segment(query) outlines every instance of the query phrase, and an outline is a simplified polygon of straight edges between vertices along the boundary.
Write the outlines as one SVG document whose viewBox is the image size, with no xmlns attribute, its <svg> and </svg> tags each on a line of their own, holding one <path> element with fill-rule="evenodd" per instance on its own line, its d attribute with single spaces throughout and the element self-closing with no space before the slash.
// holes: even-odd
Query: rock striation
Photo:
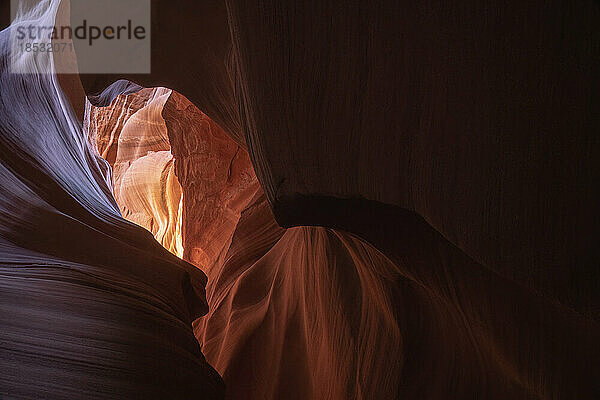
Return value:
<svg viewBox="0 0 600 400">
<path fill-rule="evenodd" d="M 183 217 L 182 228 L 184 251 L 184 259 L 200 267 L 205 271 L 209 271 L 222 253 L 227 251 L 228 246 L 242 212 L 260 188 L 246 150 L 228 136 L 225 131 L 183 96 L 174 91 L 164 107 L 162 112 L 175 161 L 175 172 L 183 190 Z"/>
<path fill-rule="evenodd" d="M 376 398 L 593 399 L 599 391 L 599 377 L 598 214 L 597 68 L 600 10 L 595 2 L 442 2 L 354 1 L 254 2 L 243 0 L 173 4 L 154 0 L 152 74 L 141 76 L 82 76 L 80 82 L 94 105 L 108 105 L 119 93 L 138 91 L 97 114 L 105 130 L 95 152 L 89 150 L 55 78 L 2 75 L 0 106 L 0 180 L 11 190 L 0 193 L 0 250 L 3 341 L 0 388 L 16 395 L 75 397 L 88 391 L 111 398 L 113 388 L 147 397 L 160 394 L 222 396 L 221 382 L 204 360 L 189 326 L 192 320 L 202 351 L 224 378 L 230 399 L 372 399 Z M 154 227 L 180 227 L 184 261 L 163 250 L 146 231 L 120 217 L 120 210 L 170 247 L 178 234 L 161 235 Z M 142 89 L 139 85 L 175 89 L 166 97 L 163 89 Z M 114 166 L 114 182 L 110 182 L 110 169 L 103 156 Z M 95 96 L 119 78 L 126 80 Z M 78 88 L 75 82 L 63 79 L 61 85 Z M 23 299 L 22 292 L 40 294 L 32 299 Z M 82 101 L 68 97 L 74 108 Z M 149 362 L 151 373 L 139 368 Z"/>
<path fill-rule="evenodd" d="M 149 230 L 164 247 L 179 257 L 183 256 L 182 230 L 183 194 L 180 185 L 175 175 L 174 162 L 167 134 L 167 130 L 161 112 L 171 93 L 169 89 L 160 88 L 151 90 L 146 90 L 127 96 L 118 96 L 110 107 L 100 108 L 92 106 L 88 103 L 86 117 L 88 137 L 93 146 L 97 147 L 98 153 L 111 164 L 114 195 L 123 217 Z"/>
<path fill-rule="evenodd" d="M 18 60 L 10 57 L 8 42 L 11 32 L 17 26 L 33 23 L 47 26 L 54 18 L 56 2 L 49 2 L 34 15 L 21 16 L 11 27 L 0 32 L 0 187 L 0 295 L 0 398 L 74 399 L 157 398 L 186 399 L 192 393 L 200 393 L 207 399 L 223 398 L 223 381 L 206 361 L 192 332 L 191 322 L 207 312 L 205 293 L 206 276 L 198 269 L 168 252 L 144 229 L 122 218 L 106 179 L 108 165 L 89 146 L 79 121 L 68 104 L 45 54 L 27 54 Z M 19 74 L 10 71 L 10 62 L 20 62 L 31 73 Z"/>
<path fill-rule="evenodd" d="M 368 393 L 376 398 L 394 397 L 399 393 L 396 383 L 400 378 L 402 340 L 394 307 L 396 267 L 378 251 L 359 239 L 342 232 L 317 227 L 285 229 L 279 227 L 253 172 L 248 153 L 184 97 L 176 92 L 170 92 L 169 99 L 160 104 L 175 162 L 175 169 L 184 193 L 183 210 L 183 257 L 205 271 L 210 279 L 207 294 L 209 314 L 195 322 L 195 333 L 208 360 L 225 379 L 228 398 L 294 399 L 325 398 L 338 399 L 352 397 L 354 393 Z M 141 126 L 126 132 L 134 118 L 145 109 L 141 108 L 124 124 L 121 132 L 115 131 L 110 120 L 97 119 L 96 131 L 105 133 L 97 142 L 106 144 L 108 134 L 118 138 L 117 161 L 121 153 L 142 154 L 147 151 L 144 140 L 121 140 L 128 134 L 145 135 Z M 135 104 L 148 95 L 142 91 L 125 97 L 121 96 L 109 107 L 96 110 L 106 115 L 123 115 L 118 109 L 126 103 Z M 123 211 L 126 203 L 137 191 L 136 186 L 123 183 L 117 201 Z M 124 170 L 114 163 L 115 182 L 126 182 L 126 176 L 119 176 L 122 170 L 128 171 L 151 155 L 139 159 Z M 161 119 L 141 118 L 142 123 L 163 126 Z"/>
</svg>

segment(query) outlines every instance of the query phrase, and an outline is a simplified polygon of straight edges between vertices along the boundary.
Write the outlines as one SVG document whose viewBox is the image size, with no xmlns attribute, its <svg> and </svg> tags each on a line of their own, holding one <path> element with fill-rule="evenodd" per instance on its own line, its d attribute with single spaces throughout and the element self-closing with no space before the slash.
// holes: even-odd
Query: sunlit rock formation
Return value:
<svg viewBox="0 0 600 400">
<path fill-rule="evenodd" d="M 110 107 L 94 107 L 88 102 L 86 105 L 85 125 L 84 127 L 92 144 L 95 144 L 99 155 L 113 165 L 116 160 L 119 137 L 124 125 L 134 113 L 147 105 L 155 90 L 151 89 L 144 89 L 137 92 L 135 96 L 120 95 L 120 93 L 114 94 L 114 102 L 112 102 Z"/>
<path fill-rule="evenodd" d="M 210 271 L 207 292 L 210 310 L 206 317 L 197 321 L 196 331 L 207 359 L 222 375 L 228 386 L 228 396 L 233 399 L 345 399 L 350 398 L 379 399 L 396 398 L 399 392 L 398 382 L 402 368 L 403 341 L 394 306 L 397 294 L 395 266 L 379 252 L 359 239 L 338 231 L 317 227 L 303 227 L 284 230 L 277 225 L 263 194 L 255 197 L 253 202 L 243 213 L 228 251 L 216 271 Z"/>
<path fill-rule="evenodd" d="M 184 258 L 206 270 L 210 282 L 207 296 L 210 312 L 206 317 L 197 321 L 195 331 L 207 359 L 223 376 L 228 387 L 227 396 L 236 399 L 339 399 L 352 397 L 354 393 L 368 393 L 376 398 L 396 397 L 400 373 L 401 337 L 395 314 L 393 300 L 395 294 L 394 265 L 371 246 L 344 233 L 317 227 L 286 230 L 277 225 L 255 177 L 246 151 L 184 97 L 173 91 L 169 99 L 159 103 L 175 158 L 175 168 L 183 189 Z M 96 109 L 96 131 L 106 133 L 98 138 L 98 144 L 119 141 L 113 178 L 121 183 L 117 200 L 122 210 L 130 197 L 139 191 L 135 185 L 126 184 L 126 174 L 138 163 L 159 156 L 161 152 L 142 157 L 125 169 L 118 165 L 121 153 L 144 154 L 146 142 L 133 138 L 123 141 L 125 135 L 144 135 L 144 127 L 125 123 L 119 134 L 117 124 L 99 115 L 122 115 L 124 104 L 136 104 L 148 96 L 146 90 L 127 96 L 119 96 L 110 107 Z M 162 120 L 155 109 L 150 125 L 162 126 Z M 132 121 L 147 108 L 141 108 L 128 121 Z M 106 145 L 100 144 L 103 154 L 107 156 Z M 147 187 L 159 192 L 161 187 Z M 150 165 L 142 171 L 152 171 Z"/>
<path fill-rule="evenodd" d="M 226 251 L 242 211 L 247 206 L 254 195 L 260 189 L 246 150 L 229 137 L 222 129 L 182 95 L 174 91 L 164 107 L 162 114 L 164 118 L 174 157 L 176 174 L 183 188 L 183 228 L 184 258 L 206 270 L 210 269 L 222 252 Z"/>
<path fill-rule="evenodd" d="M 156 100 L 125 138 L 121 164 L 118 159 L 123 124 L 102 140 L 98 150 L 114 165 L 118 204 L 152 231 L 154 212 L 143 201 L 163 190 L 174 169 L 184 197 L 181 214 L 183 257 L 198 264 L 196 269 L 159 249 L 146 233 L 121 219 L 105 179 L 106 166 L 85 148 L 60 93 L 51 92 L 50 113 L 32 83 L 12 82 L 2 86 L 2 180 L 13 192 L 1 194 L 3 284 L 3 338 L 12 357 L 3 357 L 2 388 L 76 394 L 75 378 L 96 390 L 100 386 L 75 355 L 74 332 L 95 328 L 84 340 L 86 360 L 104 373 L 93 377 L 130 393 L 147 378 L 144 396 L 180 389 L 188 394 L 219 394 L 219 382 L 204 363 L 189 330 L 189 322 L 210 307 L 209 315 L 195 322 L 194 331 L 207 358 L 225 378 L 229 398 L 388 399 L 594 399 L 599 391 L 598 260 L 598 143 L 596 110 L 599 9 L 594 1 L 448 2 L 349 1 L 257 2 L 238 0 L 179 4 L 155 0 L 153 72 L 147 76 L 89 76 L 81 78 L 90 98 L 119 77 L 150 87 L 167 85 L 188 97 L 202 112 L 175 94 Z M 163 134 L 157 144 L 138 141 L 139 130 L 159 127 Z M 139 340 L 151 350 L 151 375 L 136 368 L 145 359 Z M 32 388 L 35 381 L 17 368 L 42 372 L 42 389 Z M 46 135 L 34 135 L 39 129 L 57 126 L 57 119 L 70 121 Z M 129 372 L 126 379 L 108 373 L 115 364 Z M 202 298 L 202 268 L 209 277 L 205 305 Z M 125 101 L 147 105 L 149 91 Z M 56 330 L 49 332 L 48 316 L 60 313 Z M 54 385 L 55 370 L 69 376 L 64 385 Z M 21 295 L 41 291 L 41 306 Z M 53 279 L 42 275 L 56 260 Z M 256 189 L 247 156 L 261 185 Z M 125 346 L 105 351 L 105 341 Z M 187 374 L 183 384 L 176 386 L 176 377 Z M 116 342 L 116 330 L 129 340 Z M 223 127 L 228 139 L 206 116 Z M 83 280 L 83 287 L 62 290 Z M 30 258 L 27 248 L 43 255 Z M 66 279 L 67 271 L 81 280 Z"/>
<path fill-rule="evenodd" d="M 12 28 L 31 23 L 49 26 L 55 13 L 56 2 L 49 2 L 33 14 L 22 16 L 9 28 L 0 32 L 0 187 L 0 295 L 0 399 L 91 399 L 138 398 L 189 399 L 191 393 L 197 393 L 208 399 L 223 398 L 223 385 L 219 376 L 206 362 L 193 335 L 191 322 L 207 312 L 204 287 L 207 278 L 199 269 L 169 253 L 144 229 L 122 218 L 106 179 L 107 165 L 89 146 L 78 119 L 69 106 L 46 54 L 25 54 L 19 59 L 10 59 L 7 44 Z M 28 74 L 10 73 L 10 62 L 20 62 Z"/>
<path fill-rule="evenodd" d="M 109 107 L 95 107 L 88 104 L 87 124 L 89 140 L 97 145 L 99 154 L 113 166 L 114 196 L 124 217 L 151 231 L 157 240 L 173 253 L 207 270 L 229 243 L 241 212 L 259 188 L 247 152 L 234 141 L 215 123 L 180 94 L 164 88 L 142 90 L 134 94 L 117 96 Z"/>
<path fill-rule="evenodd" d="M 97 146 L 99 154 L 111 163 L 113 169 L 114 195 L 123 217 L 149 230 L 160 244 L 179 257 L 183 257 L 183 248 L 181 231 L 183 194 L 175 173 L 173 159 L 167 134 L 167 129 L 161 114 L 165 103 L 171 94 L 169 89 L 144 90 L 129 96 L 118 96 L 111 107 L 99 108 L 88 105 L 86 118 L 89 140 Z"/>
<path fill-rule="evenodd" d="M 185 200 L 183 224 L 193 231 L 184 241 L 185 257 L 207 271 L 209 315 L 195 323 L 196 335 L 209 362 L 224 376 L 230 398 L 390 398 L 437 398 L 451 386 L 458 399 L 476 393 L 488 398 L 528 398 L 532 392 L 547 398 L 552 392 L 589 394 L 589 346 L 598 329 L 594 322 L 511 280 L 499 276 L 471 258 L 411 212 L 362 200 L 340 200 L 324 197 L 303 198 L 293 208 L 279 207 L 278 213 L 331 227 L 281 229 L 274 219 L 262 190 L 253 188 L 254 180 L 244 150 L 222 133 L 214 123 L 181 96 L 175 93 L 163 104 L 163 116 Z M 540 361 L 523 361 L 518 350 L 523 327 L 539 340 L 538 347 L 527 350 L 529 356 Z M 541 379 L 558 373 L 569 384 L 552 390 Z M 554 349 L 552 339 L 544 339 L 544 332 L 555 332 L 564 348 Z M 236 178 L 236 153 L 241 153 L 241 178 Z M 517 331 L 505 333 L 507 320 Z M 565 371 L 560 363 L 571 365 Z"/>
</svg>

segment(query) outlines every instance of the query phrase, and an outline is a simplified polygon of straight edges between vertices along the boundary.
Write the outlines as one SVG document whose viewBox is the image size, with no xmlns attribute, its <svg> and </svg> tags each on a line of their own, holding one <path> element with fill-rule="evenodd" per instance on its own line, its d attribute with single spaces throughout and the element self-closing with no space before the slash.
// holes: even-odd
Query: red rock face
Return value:
<svg viewBox="0 0 600 400">
<path fill-rule="evenodd" d="M 574 365 L 581 360 L 593 329 L 585 319 L 508 280 L 500 279 L 447 241 L 416 215 L 363 202 L 333 202 L 326 198 L 283 211 L 326 221 L 332 228 L 312 227 L 281 228 L 275 219 L 265 195 L 254 174 L 247 152 L 182 95 L 162 89 L 119 97 L 113 106 L 97 114 L 98 147 L 106 154 L 115 154 L 114 165 L 116 198 L 125 216 L 146 228 L 156 219 L 153 208 L 168 210 L 170 206 L 139 207 L 148 199 L 163 198 L 174 172 L 183 192 L 181 223 L 171 221 L 167 226 L 181 226 L 183 257 L 208 273 L 207 298 L 209 314 L 195 322 L 194 331 L 208 362 L 223 376 L 230 399 L 257 399 L 434 398 L 450 387 L 464 398 L 473 393 L 492 393 L 491 398 L 523 398 L 528 392 L 546 393 L 546 387 L 535 382 L 554 371 L 559 359 Z M 566 351 L 544 359 L 534 371 L 529 371 L 517 352 L 519 336 L 500 334 L 506 320 L 525 327 L 536 315 L 545 320 L 528 328 L 532 332 L 570 332 L 563 342 Z M 530 353 L 535 357 L 551 352 L 551 342 L 542 340 Z M 562 374 L 564 379 L 584 385 L 585 377 L 573 369 Z M 169 179 L 152 180 L 156 169 Z M 456 377 L 449 373 L 460 364 L 462 373 Z M 105 123 L 101 115 L 113 115 Z M 133 115 L 125 108 L 138 109 Z M 131 115 L 123 124 L 119 119 Z M 512 293 L 509 300 L 502 293 Z M 494 313 L 487 312 L 493 303 Z"/>
<path fill-rule="evenodd" d="M 185 259 L 207 271 L 212 267 L 221 253 L 226 251 L 242 211 L 260 188 L 253 170 L 247 151 L 230 138 L 220 127 L 180 94 L 173 92 L 162 113 L 175 159 L 175 171 L 183 189 L 183 223 L 182 228 Z"/>
<path fill-rule="evenodd" d="M 166 89 L 145 89 L 137 93 L 117 97 L 109 107 L 89 107 L 88 137 L 97 144 L 99 154 L 113 166 L 114 195 L 124 217 L 150 230 L 158 241 L 171 251 L 205 270 L 211 267 L 230 240 L 241 212 L 259 188 L 247 152 L 234 141 L 215 123 L 180 94 Z"/>
<path fill-rule="evenodd" d="M 6 42 L 9 32 L 1 31 L 0 39 L 0 187 L 0 285 L 0 399 L 93 399 L 136 398 L 189 399 L 191 393 L 201 393 L 207 399 L 223 399 L 223 381 L 204 359 L 192 330 L 192 321 L 207 312 L 205 293 L 206 276 L 199 269 L 168 252 L 145 229 L 122 218 L 108 183 L 103 178 L 109 166 L 86 143 L 78 120 L 68 107 L 52 70 L 35 70 L 31 75 L 10 72 Z M 51 63 L 41 62 L 48 54 L 24 55 L 31 68 L 48 67 Z"/>
<path fill-rule="evenodd" d="M 183 247 L 181 231 L 183 194 L 179 183 L 175 175 L 174 162 L 167 134 L 167 129 L 161 115 L 164 105 L 171 94 L 171 90 L 160 88 L 151 90 L 147 89 L 135 94 L 117 97 L 111 106 L 106 108 L 88 107 L 88 137 L 97 147 L 99 154 L 109 162 L 113 169 L 112 176 L 114 195 L 124 218 L 149 230 L 160 244 L 179 257 L 183 257 Z"/>
<path fill-rule="evenodd" d="M 149 87 L 168 86 L 187 96 L 201 111 L 175 92 L 166 98 L 160 88 L 117 99 L 117 106 L 94 111 L 102 134 L 89 130 L 100 152 L 114 167 L 114 191 L 121 213 L 147 229 L 172 252 L 180 236 L 183 254 L 196 268 L 169 254 L 139 227 L 121 219 L 96 158 L 79 145 L 80 137 L 46 75 L 27 78 L 5 73 L 6 62 L 0 59 L 0 182 L 6 190 L 0 191 L 0 352 L 0 384 L 25 397 L 79 397 L 82 385 L 109 397 L 166 397 L 221 396 L 220 383 L 200 354 L 189 324 L 210 306 L 209 315 L 195 322 L 194 331 L 207 358 L 225 378 L 230 399 L 594 399 L 599 391 L 598 209 L 597 70 L 600 10 L 594 1 L 471 2 L 327 1 L 261 1 L 172 2 L 153 0 L 152 74 L 141 76 L 94 75 L 81 77 L 89 96 L 121 77 Z M 79 81 L 58 77 L 76 110 L 81 104 Z M 205 302 L 202 268 L 209 277 Z"/>
<path fill-rule="evenodd" d="M 161 157 L 169 161 L 169 147 L 174 157 L 175 172 L 183 193 L 182 231 L 183 235 L 183 257 L 206 271 L 210 281 L 207 296 L 210 312 L 205 318 L 196 321 L 195 332 L 207 359 L 223 376 L 228 386 L 228 397 L 236 399 L 339 399 L 352 397 L 356 393 L 368 393 L 375 398 L 389 398 L 397 395 L 402 342 L 393 307 L 395 266 L 371 246 L 344 233 L 317 227 L 285 230 L 278 226 L 255 176 L 247 153 L 218 126 L 180 94 L 169 91 L 167 100 L 160 89 L 120 97 L 107 109 L 92 108 L 93 121 L 90 132 L 95 129 L 98 146 L 104 155 L 116 154 L 113 163 L 116 198 L 125 217 L 148 228 L 147 219 L 155 218 L 151 212 L 134 214 L 131 210 L 149 210 L 135 205 L 164 193 L 168 180 L 154 186 L 147 183 L 154 170 L 162 168 Z M 145 181 L 146 185 L 136 184 L 135 179 Z M 163 134 L 166 126 L 168 144 Z"/>
<path fill-rule="evenodd" d="M 395 398 L 398 393 L 397 385 L 402 367 L 402 336 L 394 314 L 395 266 L 375 249 L 356 238 L 344 233 L 319 227 L 304 227 L 285 230 L 277 225 L 265 197 L 262 193 L 244 211 L 228 251 L 216 271 L 210 271 L 207 291 L 210 307 L 209 315 L 197 321 L 195 330 L 207 359 L 222 375 L 228 385 L 228 396 L 235 399 L 300 399 Z"/>
<path fill-rule="evenodd" d="M 243 399 L 339 399 L 352 397 L 357 393 L 369 393 L 368 398 L 394 398 L 400 371 L 401 339 L 392 304 L 395 266 L 372 247 L 346 234 L 322 228 L 299 228 L 284 230 L 275 222 L 263 192 L 258 186 L 246 150 L 240 147 L 213 122 L 182 96 L 173 92 L 163 111 L 175 160 L 177 175 L 184 190 L 184 257 L 207 271 L 209 283 L 207 295 L 210 311 L 206 317 L 197 321 L 195 332 L 209 361 L 224 377 L 230 398 Z"/>
<path fill-rule="evenodd" d="M 88 102 L 87 129 L 88 136 L 91 142 L 96 144 L 99 155 L 105 159 L 112 165 L 115 163 L 117 153 L 119 137 L 124 125 L 133 114 L 145 106 L 152 95 L 154 89 L 144 89 L 133 95 L 123 95 L 119 96 L 111 103 L 110 107 L 97 107 L 91 106 Z"/>
<path fill-rule="evenodd" d="M 597 138 L 592 102 L 598 77 L 593 73 L 598 7 L 591 1 L 580 2 L 566 13 L 561 2 L 459 7 L 451 3 L 430 2 L 410 8 L 398 2 L 355 3 L 341 8 L 333 2 L 282 3 L 227 0 L 228 25 L 231 30 L 231 65 L 223 69 L 223 51 L 211 75 L 203 75 L 197 82 L 211 82 L 203 92 L 192 82 L 183 82 L 163 63 L 162 68 L 184 93 L 188 93 L 244 147 L 244 137 L 260 186 L 256 191 L 246 154 L 185 100 L 173 95 L 162 110 L 184 197 L 183 228 L 184 256 L 207 271 L 209 315 L 194 327 L 207 358 L 225 378 L 231 398 L 517 398 L 592 398 L 597 389 L 598 298 L 594 276 L 598 257 L 597 238 Z M 210 46 L 201 52 L 211 59 Z"/>
</svg>

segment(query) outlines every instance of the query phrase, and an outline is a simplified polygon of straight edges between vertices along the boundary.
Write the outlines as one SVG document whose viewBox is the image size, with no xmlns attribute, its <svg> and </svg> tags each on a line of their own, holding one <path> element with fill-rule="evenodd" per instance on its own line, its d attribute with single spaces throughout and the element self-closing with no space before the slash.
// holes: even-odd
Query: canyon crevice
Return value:
<svg viewBox="0 0 600 400">
<path fill-rule="evenodd" d="M 438 3 L 305 1 L 301 3 L 224 1 L 170 3 L 152 0 L 152 72 L 148 74 L 59 74 L 54 68 L 63 61 L 58 54 L 10 59 L 10 31 L 30 22 L 55 24 L 61 1 L 53 0 L 31 15 L 23 15 L 0 33 L 0 289 L 0 397 L 17 398 L 397 399 L 592 399 L 600 390 L 598 238 L 598 106 L 599 6 L 590 0 L 569 4 L 559 1 L 507 4 L 496 2 Z M 30 74 L 11 73 L 15 61 Z"/>
</svg>

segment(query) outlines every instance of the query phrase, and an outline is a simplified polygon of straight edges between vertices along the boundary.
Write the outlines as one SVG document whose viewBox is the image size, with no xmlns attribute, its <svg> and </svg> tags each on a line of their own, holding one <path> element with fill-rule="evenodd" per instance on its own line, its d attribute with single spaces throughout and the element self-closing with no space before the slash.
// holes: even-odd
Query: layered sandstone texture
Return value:
<svg viewBox="0 0 600 400">
<path fill-rule="evenodd" d="M 224 376 L 228 397 L 243 399 L 282 398 L 297 399 L 322 398 L 343 399 L 363 392 L 379 398 L 395 396 L 400 375 L 401 338 L 394 312 L 394 265 L 375 249 L 362 241 L 342 232 L 315 227 L 285 230 L 278 226 L 254 174 L 247 153 L 217 125 L 180 94 L 171 91 L 169 99 L 159 104 L 163 111 L 154 113 L 152 120 L 143 119 L 150 126 L 166 126 L 177 175 L 183 189 L 183 257 L 206 271 L 210 282 L 207 294 L 209 314 L 195 323 L 195 333 L 209 362 Z M 107 143 L 118 141 L 113 169 L 114 182 L 124 182 L 123 173 L 130 173 L 119 165 L 120 153 L 146 154 L 143 140 L 122 141 L 131 123 L 144 108 L 136 111 L 120 129 L 116 117 L 102 118 L 102 115 L 127 116 L 135 105 L 143 103 L 148 96 L 146 90 L 130 95 L 117 97 L 108 108 L 92 108 L 96 118 L 89 128 L 103 155 L 110 160 Z M 136 186 L 114 184 L 122 189 L 116 198 L 122 211 Z M 138 127 L 134 130 L 142 137 L 147 130 Z M 152 169 L 141 171 L 149 175 Z"/>
<path fill-rule="evenodd" d="M 88 105 L 86 119 L 89 139 L 92 146 L 97 146 L 97 153 L 111 163 L 114 196 L 123 217 L 145 228 L 167 249 L 179 257 L 183 257 L 182 229 L 183 192 L 175 174 L 174 161 L 167 134 L 167 128 L 160 114 L 171 93 L 169 89 L 146 89 L 132 96 L 119 96 L 111 107 L 99 108 Z"/>
<path fill-rule="evenodd" d="M 22 54 L 18 60 L 9 50 L 8 40 L 14 29 L 31 24 L 46 26 L 53 21 L 56 2 L 47 2 L 33 14 L 26 15 L 0 34 L 0 200 L 0 399 L 96 399 L 139 398 L 188 399 L 191 393 L 200 393 L 206 399 L 223 399 L 223 381 L 206 361 L 193 334 L 191 322 L 207 312 L 205 293 L 206 276 L 199 269 L 175 256 L 159 244 L 148 231 L 122 217 L 107 179 L 109 166 L 88 144 L 79 120 L 68 104 L 46 54 Z M 30 74 L 18 74 L 11 70 L 11 62 L 28 66 Z M 161 150 L 148 145 L 157 154 Z"/>
<path fill-rule="evenodd" d="M 174 90 L 166 99 L 156 89 L 116 99 L 136 105 L 124 114 L 134 122 L 120 153 L 119 142 L 128 122 L 111 121 L 119 133 L 104 132 L 96 155 L 85 149 L 59 93 L 47 91 L 56 81 L 3 75 L 1 105 L 2 184 L 15 190 L 0 192 L 4 300 L 2 340 L 9 345 L 1 385 L 17 390 L 76 391 L 78 379 L 105 394 L 112 387 L 137 388 L 145 378 L 161 376 L 140 390 L 175 388 L 176 376 L 183 376 L 182 392 L 219 395 L 219 382 L 204 362 L 188 324 L 209 309 L 205 318 L 194 321 L 194 333 L 207 358 L 224 378 L 228 397 L 238 399 L 392 399 L 594 399 L 600 391 L 598 248 L 598 107 L 599 7 L 593 0 L 512 2 L 426 2 L 312 0 L 297 2 L 233 0 L 179 3 L 154 0 L 152 73 L 144 76 L 81 76 L 82 85 L 93 104 L 106 106 L 118 94 L 131 89 L 126 82 L 94 97 L 118 78 L 148 87 L 168 87 Z M 168 216 L 177 201 L 173 172 L 180 187 L 181 253 L 194 267 L 160 249 L 147 232 L 120 218 L 121 212 L 154 233 L 154 226 L 176 227 L 168 217 L 164 226 L 153 208 Z M 139 367 L 144 348 L 159 352 L 146 372 Z M 34 388 L 32 375 L 18 369 L 42 370 L 43 389 Z M 109 170 L 99 154 L 114 166 L 113 183 L 106 184 Z M 20 295 L 39 291 L 42 305 Z M 159 152 L 168 150 L 175 161 L 162 163 Z M 161 140 L 145 142 L 152 134 L 159 125 Z M 52 292 L 53 285 L 76 285 L 71 289 Z M 82 301 L 96 292 L 94 307 Z M 208 277 L 205 301 L 202 269 Z M 77 363 L 83 353 L 88 364 Z"/>
</svg>

